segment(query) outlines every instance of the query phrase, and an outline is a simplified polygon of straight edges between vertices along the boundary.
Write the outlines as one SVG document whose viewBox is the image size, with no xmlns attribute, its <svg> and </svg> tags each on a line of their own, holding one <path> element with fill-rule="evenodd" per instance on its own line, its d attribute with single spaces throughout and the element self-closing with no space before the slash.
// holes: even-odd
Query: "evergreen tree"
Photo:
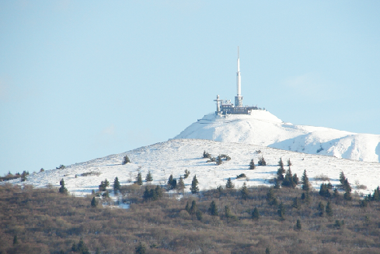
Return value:
<svg viewBox="0 0 380 254">
<path fill-rule="evenodd" d="M 330 192 L 329 191 L 328 185 L 323 183 L 322 183 L 320 187 L 319 195 L 324 196 L 322 197 L 330 198 L 331 196 Z"/>
<path fill-rule="evenodd" d="M 153 179 L 152 175 L 150 171 L 149 170 L 146 176 L 146 180 L 145 178 L 146 182 L 150 182 L 154 180 Z"/>
<path fill-rule="evenodd" d="M 180 178 L 177 184 L 177 189 L 182 192 L 183 192 L 183 191 L 185 187 L 185 186 L 182 176 L 180 176 Z"/>
<path fill-rule="evenodd" d="M 209 212 L 211 216 L 218 216 L 218 211 L 215 201 L 212 201 L 210 205 Z"/>
<path fill-rule="evenodd" d="M 187 169 L 185 170 L 184 179 L 185 179 L 190 175 L 190 171 L 188 171 Z"/>
<path fill-rule="evenodd" d="M 201 221 L 203 217 L 203 216 L 202 212 L 198 209 L 196 212 L 196 218 Z"/>
<path fill-rule="evenodd" d="M 168 180 L 167 185 L 169 185 L 169 187 L 172 183 L 173 179 L 173 175 L 170 175 L 169 179 Z"/>
<path fill-rule="evenodd" d="M 232 182 L 231 178 L 228 178 L 226 185 L 226 189 L 233 189 L 234 188 L 234 184 Z"/>
<path fill-rule="evenodd" d="M 242 188 L 240 192 L 241 194 L 242 199 L 246 200 L 249 196 L 248 189 L 246 185 L 246 183 L 244 183 Z"/>
<path fill-rule="evenodd" d="M 99 186 L 99 191 L 106 191 L 106 188 L 109 186 L 109 182 L 106 178 L 105 181 L 101 181 L 101 184 Z"/>
<path fill-rule="evenodd" d="M 278 208 L 278 212 L 277 210 L 279 217 L 280 215 L 280 219 L 282 220 L 286 219 L 284 218 L 285 212 L 285 208 L 282 202 L 281 202 Z"/>
<path fill-rule="evenodd" d="M 278 163 L 278 164 L 280 168 L 280 169 L 284 171 L 283 174 L 285 172 L 284 165 L 281 157 Z"/>
<path fill-rule="evenodd" d="M 344 185 L 344 183 L 346 179 L 345 174 L 344 176 L 343 170 L 340 174 L 339 180 L 340 180 L 341 185 Z"/>
<path fill-rule="evenodd" d="M 255 169 L 254 161 L 253 158 L 250 162 L 249 167 L 251 170 Z"/>
<path fill-rule="evenodd" d="M 273 188 L 270 188 L 267 194 L 267 197 L 266 198 L 270 206 L 271 205 L 277 205 L 277 198 L 275 197 Z"/>
<path fill-rule="evenodd" d="M 92 207 L 96 207 L 97 205 L 97 201 L 95 197 L 93 197 L 91 201 L 91 205 Z"/>
<path fill-rule="evenodd" d="M 270 254 L 270 249 L 267 247 L 265 251 L 265 254 Z"/>
<path fill-rule="evenodd" d="M 262 156 L 261 158 L 258 162 L 258 165 L 261 166 L 266 166 L 266 162 L 264 158 Z"/>
<path fill-rule="evenodd" d="M 372 196 L 370 198 L 371 201 L 380 201 L 380 187 L 377 187 L 374 191 Z"/>
<path fill-rule="evenodd" d="M 236 220 L 238 219 L 237 216 L 232 213 L 229 207 L 230 206 L 225 206 L 225 216 L 227 219 L 231 219 Z"/>
<path fill-rule="evenodd" d="M 60 183 L 61 187 L 59 189 L 59 193 L 66 194 L 68 193 L 68 191 L 65 186 L 64 179 L 61 179 Z"/>
<path fill-rule="evenodd" d="M 277 170 L 277 180 L 279 181 L 283 181 L 284 179 L 283 173 L 286 172 L 280 168 Z"/>
<path fill-rule="evenodd" d="M 349 201 L 350 200 L 352 199 L 351 194 L 352 189 L 349 183 L 347 178 L 346 178 L 343 183 L 343 187 L 345 190 L 344 199 Z"/>
<path fill-rule="evenodd" d="M 326 206 L 326 214 L 331 217 L 332 215 L 333 217 L 333 213 L 332 208 L 330 202 L 328 202 Z"/>
<path fill-rule="evenodd" d="M 296 209 L 299 209 L 301 205 L 300 204 L 298 197 L 296 197 L 293 201 L 292 207 Z"/>
<path fill-rule="evenodd" d="M 122 166 L 123 165 L 124 165 L 131 162 L 130 161 L 130 160 L 126 154 L 123 158 Z"/>
<path fill-rule="evenodd" d="M 177 180 L 174 178 L 173 177 L 171 174 L 168 180 L 168 185 L 170 190 L 173 189 L 175 189 L 177 185 Z"/>
<path fill-rule="evenodd" d="M 295 227 L 297 231 L 301 230 L 302 228 L 302 227 L 301 223 L 299 219 L 297 219 L 297 222 Z"/>
<path fill-rule="evenodd" d="M 198 185 L 198 181 L 196 177 L 196 175 L 195 175 L 192 181 L 191 187 L 190 189 L 192 194 L 198 193 L 199 191 Z"/>
<path fill-rule="evenodd" d="M 317 210 L 319 211 L 319 215 L 322 216 L 324 216 L 324 209 L 325 209 L 323 204 L 321 203 L 323 202 L 319 202 Z"/>
<path fill-rule="evenodd" d="M 216 161 L 216 165 L 221 165 L 223 163 L 222 158 L 220 155 L 218 157 L 217 155 Z"/>
<path fill-rule="evenodd" d="M 190 208 L 188 200 L 186 203 L 185 209 L 189 214 L 190 212 Z"/>
<path fill-rule="evenodd" d="M 298 185 L 299 181 L 299 179 L 296 173 L 293 175 L 293 183 L 296 185 Z"/>
<path fill-rule="evenodd" d="M 302 192 L 301 199 L 302 200 L 306 203 L 309 204 L 310 202 L 310 196 L 308 191 L 307 191 L 303 193 Z"/>
<path fill-rule="evenodd" d="M 18 239 L 16 234 L 13 239 L 13 245 L 19 244 L 18 243 Z"/>
<path fill-rule="evenodd" d="M 196 203 L 196 202 L 194 199 L 192 202 L 191 208 L 190 206 L 189 212 L 191 215 L 195 215 L 195 214 L 198 209 Z"/>
<path fill-rule="evenodd" d="M 138 185 L 142 185 L 143 184 L 142 179 L 141 173 L 139 172 L 136 178 L 136 182 L 134 182 Z"/>
<path fill-rule="evenodd" d="M 139 245 L 135 248 L 135 253 L 138 254 L 146 254 L 146 246 L 142 243 L 140 241 Z"/>
<path fill-rule="evenodd" d="M 301 179 L 302 179 L 302 189 L 305 191 L 309 191 L 310 189 L 310 185 L 309 180 L 307 174 L 305 169 L 303 175 Z"/>
<path fill-rule="evenodd" d="M 258 209 L 255 207 L 252 213 L 252 219 L 255 220 L 259 220 L 260 215 L 259 214 Z"/>
<path fill-rule="evenodd" d="M 120 183 L 118 179 L 118 177 L 115 177 L 114 183 L 113 186 L 114 191 L 115 195 L 120 191 Z"/>
<path fill-rule="evenodd" d="M 289 167 L 293 165 L 292 164 L 290 160 L 290 157 L 287 162 L 287 164 Z"/>
<path fill-rule="evenodd" d="M 297 184 L 294 182 L 294 178 L 291 171 L 290 166 L 286 173 L 284 180 L 283 178 L 282 186 L 287 187 L 295 188 Z M 298 177 L 296 180 L 298 181 Z M 282 177 L 282 174 L 281 175 Z"/>
</svg>

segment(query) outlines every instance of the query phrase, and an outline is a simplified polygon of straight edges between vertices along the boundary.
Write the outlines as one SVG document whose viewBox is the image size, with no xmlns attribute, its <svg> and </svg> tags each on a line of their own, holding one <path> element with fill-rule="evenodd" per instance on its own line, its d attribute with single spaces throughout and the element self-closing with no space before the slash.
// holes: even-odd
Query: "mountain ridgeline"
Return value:
<svg viewBox="0 0 380 254">
<path fill-rule="evenodd" d="M 368 134 L 360 134 L 328 128 L 299 125 L 284 122 L 269 112 L 264 110 L 255 110 L 249 115 L 233 115 L 221 116 L 213 114 L 205 115 L 203 118 L 192 124 L 174 138 L 177 139 L 204 139 L 225 142 L 235 142 L 259 145 L 303 153 L 324 155 L 347 159 L 374 162 L 380 162 L 380 135 Z"/>
</svg>

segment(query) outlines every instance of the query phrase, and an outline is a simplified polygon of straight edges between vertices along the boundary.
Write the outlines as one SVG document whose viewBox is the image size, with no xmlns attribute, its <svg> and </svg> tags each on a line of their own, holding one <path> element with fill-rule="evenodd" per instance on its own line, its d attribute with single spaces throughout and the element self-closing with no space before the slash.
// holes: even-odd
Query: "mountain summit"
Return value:
<svg viewBox="0 0 380 254">
<path fill-rule="evenodd" d="M 264 110 L 254 110 L 249 114 L 234 114 L 220 115 L 214 113 L 206 115 L 188 127 L 173 139 L 204 139 L 225 142 L 234 142 L 258 145 L 298 152 L 331 156 L 348 159 L 372 162 L 380 162 L 380 135 L 368 134 L 360 134 L 328 128 L 300 125 L 296 125 L 284 122 L 269 112 Z"/>
</svg>

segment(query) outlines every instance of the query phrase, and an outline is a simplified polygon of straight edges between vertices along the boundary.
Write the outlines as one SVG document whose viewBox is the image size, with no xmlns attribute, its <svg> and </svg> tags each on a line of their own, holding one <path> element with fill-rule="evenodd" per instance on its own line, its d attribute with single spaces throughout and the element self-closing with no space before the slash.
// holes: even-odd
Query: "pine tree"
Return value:
<svg viewBox="0 0 380 254">
<path fill-rule="evenodd" d="M 302 189 L 305 191 L 309 191 L 310 189 L 310 185 L 309 180 L 307 174 L 305 169 L 302 177 Z"/>
<path fill-rule="evenodd" d="M 339 180 L 340 180 L 341 185 L 344 185 L 344 183 L 346 179 L 345 174 L 344 176 L 343 170 L 340 174 Z"/>
<path fill-rule="evenodd" d="M 324 216 L 324 210 L 325 208 L 323 204 L 321 203 L 323 202 L 319 202 L 317 210 L 319 211 L 319 215 L 322 216 Z"/>
<path fill-rule="evenodd" d="M 190 189 L 192 194 L 198 193 L 199 191 L 198 185 L 198 181 L 196 177 L 196 175 L 195 175 L 192 181 L 191 187 Z"/>
<path fill-rule="evenodd" d="M 297 222 L 295 227 L 297 231 L 301 230 L 302 228 L 302 227 L 301 223 L 299 219 L 297 219 Z"/>
<path fill-rule="evenodd" d="M 329 191 L 328 185 L 327 184 L 323 184 L 323 182 L 320 187 L 319 195 L 324 196 L 322 197 L 330 198 L 331 196 L 330 192 Z"/>
<path fill-rule="evenodd" d="M 136 182 L 134 182 L 138 185 L 142 185 L 143 184 L 142 179 L 141 173 L 139 172 L 136 178 Z"/>
<path fill-rule="evenodd" d="M 185 187 L 185 186 L 182 176 L 180 176 L 180 178 L 177 184 L 177 189 L 182 192 L 183 192 L 183 191 Z"/>
<path fill-rule="evenodd" d="M 140 241 L 139 245 L 135 248 L 135 253 L 138 254 L 146 254 L 146 246 L 142 243 Z"/>
<path fill-rule="evenodd" d="M 13 245 L 19 244 L 18 243 L 17 235 L 15 235 L 13 239 Z"/>
<path fill-rule="evenodd" d="M 231 178 L 228 178 L 226 185 L 226 189 L 233 189 L 234 188 L 234 184 L 232 182 Z"/>
<path fill-rule="evenodd" d="M 152 175 L 150 171 L 149 170 L 146 176 L 146 180 L 145 178 L 146 182 L 150 182 L 154 180 L 153 179 Z"/>
<path fill-rule="evenodd" d="M 281 220 L 282 220 L 286 219 L 284 218 L 285 212 L 285 208 L 282 202 L 281 202 L 278 208 L 278 212 L 277 210 L 279 216 Z"/>
<path fill-rule="evenodd" d="M 249 196 L 248 189 L 246 185 L 246 183 L 244 183 L 242 188 L 240 192 L 241 194 L 242 199 L 246 200 Z"/>
<path fill-rule="evenodd" d="M 126 154 L 123 158 L 122 166 L 123 165 L 124 165 L 131 162 L 130 161 L 130 160 Z"/>
<path fill-rule="evenodd" d="M 91 201 L 91 205 L 92 207 L 96 207 L 97 206 L 97 202 L 95 197 L 93 197 Z"/>
<path fill-rule="evenodd" d="M 265 254 L 270 254 L 270 249 L 267 247 L 265 251 Z"/>
<path fill-rule="evenodd" d="M 266 166 L 266 162 L 264 158 L 265 157 L 260 157 L 262 158 L 258 161 L 258 165 L 261 166 Z"/>
<path fill-rule="evenodd" d="M 173 180 L 173 175 L 170 175 L 170 176 L 167 183 L 169 185 L 171 185 Z"/>
<path fill-rule="evenodd" d="M 168 180 L 168 185 L 170 189 L 171 191 L 171 189 L 175 189 L 177 184 L 177 182 L 175 178 L 173 178 L 173 174 L 172 176 L 171 174 Z"/>
<path fill-rule="evenodd" d="M 195 214 L 198 209 L 196 203 L 196 202 L 194 199 L 192 202 L 191 208 L 190 206 L 189 212 L 191 215 L 195 215 Z"/>
<path fill-rule="evenodd" d="M 196 217 L 200 222 L 202 220 L 203 216 L 202 212 L 198 209 L 196 212 Z"/>
<path fill-rule="evenodd" d="M 218 216 L 218 211 L 215 201 L 212 201 L 210 205 L 209 212 L 211 216 Z"/>
<path fill-rule="evenodd" d="M 253 158 L 250 162 L 249 167 L 251 170 L 255 169 L 255 166 Z"/>
<path fill-rule="evenodd" d="M 275 197 L 273 188 L 270 188 L 267 194 L 267 198 L 266 196 L 267 201 L 269 204 L 270 205 L 277 205 L 277 198 Z"/>
<path fill-rule="evenodd" d="M 296 183 L 294 182 L 294 178 L 291 171 L 290 166 L 286 173 L 284 180 L 283 178 L 282 186 L 287 187 L 295 188 L 296 187 Z M 298 181 L 298 177 L 296 180 Z M 281 175 L 282 177 L 282 174 Z"/>
<path fill-rule="evenodd" d="M 292 207 L 296 209 L 299 209 L 300 207 L 300 203 L 298 197 L 296 197 L 293 201 Z"/>
<path fill-rule="evenodd" d="M 232 213 L 229 207 L 230 206 L 225 206 L 225 216 L 227 219 L 231 219 L 236 220 L 238 219 L 237 216 Z"/>
<path fill-rule="evenodd" d="M 187 169 L 185 170 L 184 179 L 185 179 L 190 175 L 190 171 L 188 171 Z"/>
<path fill-rule="evenodd" d="M 185 209 L 189 214 L 190 212 L 190 208 L 188 200 L 186 203 Z"/>
<path fill-rule="evenodd" d="M 302 200 L 306 203 L 309 204 L 310 202 L 310 196 L 308 191 L 307 191 L 303 193 L 302 192 L 301 199 Z"/>
<path fill-rule="evenodd" d="M 68 191 L 65 186 L 64 179 L 61 179 L 60 183 L 61 187 L 59 189 L 59 193 L 66 194 L 68 193 Z"/>
<path fill-rule="evenodd" d="M 118 179 L 118 177 L 115 177 L 114 183 L 113 186 L 114 191 L 115 195 L 120 191 L 120 183 Z"/>
<path fill-rule="evenodd" d="M 258 209 L 255 207 L 252 213 L 252 219 L 255 220 L 259 220 L 260 215 L 259 214 Z"/>
<path fill-rule="evenodd" d="M 283 170 L 285 173 L 284 165 L 281 157 L 278 163 L 279 166 L 281 170 Z"/>
<path fill-rule="evenodd" d="M 287 162 L 287 164 L 289 167 L 293 165 L 292 164 L 290 160 L 290 157 Z"/>
<path fill-rule="evenodd" d="M 331 217 L 332 215 L 333 217 L 333 213 L 332 208 L 330 202 L 328 202 L 326 206 L 326 214 Z"/>
<path fill-rule="evenodd" d="M 223 163 L 222 158 L 220 155 L 218 157 L 217 155 L 216 161 L 216 165 L 221 165 Z"/>
</svg>

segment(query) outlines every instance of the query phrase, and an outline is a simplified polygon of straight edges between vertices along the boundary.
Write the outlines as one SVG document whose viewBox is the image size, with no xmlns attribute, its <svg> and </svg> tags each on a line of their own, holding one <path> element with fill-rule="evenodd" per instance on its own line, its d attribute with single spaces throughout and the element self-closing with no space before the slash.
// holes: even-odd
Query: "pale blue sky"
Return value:
<svg viewBox="0 0 380 254">
<path fill-rule="evenodd" d="M 236 93 L 235 79 L 237 46 L 240 46 L 243 104 L 264 107 L 284 121 L 300 124 L 329 127 L 354 132 L 380 134 L 380 87 L 380 1 L 201 1 L 193 0 L 78 1 L 55 1 L 21 0 L 17 1 L 0 1 L 0 174 L 55 168 L 61 164 L 67 165 L 133 149 L 172 138 L 193 122 L 215 109 L 214 98 L 218 94 L 225 99 L 233 99 Z"/>
</svg>

